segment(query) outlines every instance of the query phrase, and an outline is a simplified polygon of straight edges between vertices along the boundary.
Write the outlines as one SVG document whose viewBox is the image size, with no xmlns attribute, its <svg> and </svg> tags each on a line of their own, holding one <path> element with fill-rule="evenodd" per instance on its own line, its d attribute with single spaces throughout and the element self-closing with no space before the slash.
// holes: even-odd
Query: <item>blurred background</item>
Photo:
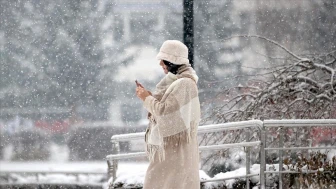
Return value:
<svg viewBox="0 0 336 189">
<path fill-rule="evenodd" d="M 141 102 L 135 95 L 135 79 L 152 91 L 156 84 L 164 75 L 155 57 L 163 41 L 170 39 L 183 40 L 183 24 L 182 19 L 183 7 L 182 0 L 57 0 L 1 0 L 0 5 L 0 122 L 1 135 L 0 156 L 2 163 L 10 161 L 46 161 L 50 162 L 87 161 L 104 161 L 105 156 L 111 153 L 111 136 L 115 134 L 144 131 L 147 125 L 146 114 Z M 246 85 L 252 75 L 257 75 L 265 67 L 275 66 L 284 60 L 274 61 L 274 57 L 284 56 L 282 50 L 260 40 L 245 38 L 229 38 L 236 35 L 258 35 L 276 41 L 297 54 L 322 54 L 336 49 L 336 9 L 334 0 L 214 0 L 202 1 L 194 0 L 194 67 L 200 77 L 199 86 L 203 115 L 215 105 L 210 101 L 218 92 L 233 86 Z M 124 143 L 121 147 L 121 151 L 140 151 L 143 147 L 142 141 L 131 143 Z"/>
</svg>

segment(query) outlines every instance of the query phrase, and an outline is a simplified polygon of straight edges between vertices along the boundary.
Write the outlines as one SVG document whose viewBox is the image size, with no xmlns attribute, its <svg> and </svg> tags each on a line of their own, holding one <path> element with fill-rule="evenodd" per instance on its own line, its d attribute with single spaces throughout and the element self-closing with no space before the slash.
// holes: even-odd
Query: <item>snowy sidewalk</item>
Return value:
<svg viewBox="0 0 336 189">
<path fill-rule="evenodd" d="M 18 174 L 12 173 L 7 183 L 16 184 L 53 183 L 68 184 L 96 185 L 100 185 L 105 189 L 111 181 L 111 178 L 108 182 L 107 169 L 107 164 L 105 161 L 91 162 L 18 162 L 0 161 L 0 173 L 7 172 L 51 172 L 67 172 L 71 174 L 39 174 L 38 179 L 35 174 Z M 118 167 L 117 178 L 114 184 L 115 186 L 132 187 L 142 187 L 148 163 L 146 162 L 119 162 Z M 216 179 L 228 178 L 236 176 L 244 176 L 247 169 L 243 167 L 233 171 L 224 173 L 220 173 L 211 178 L 200 169 L 200 176 L 201 180 Z M 223 185 L 230 189 L 236 181 L 236 179 L 230 179 L 230 180 L 215 182 L 209 182 L 203 183 L 203 188 L 208 189 L 221 188 Z M 259 173 L 260 167 L 259 163 L 251 166 L 251 173 Z M 259 176 L 255 176 L 250 179 L 255 184 L 259 182 Z M 82 172 L 86 174 L 79 174 L 78 176 L 72 175 L 71 172 Z M 102 173 L 100 174 L 87 174 L 87 172 Z M 273 165 L 275 170 L 278 170 L 278 165 Z M 267 170 L 269 169 L 271 165 L 267 165 Z M 245 181 L 245 178 L 240 179 Z"/>
<path fill-rule="evenodd" d="M 41 183 L 48 184 L 46 183 L 55 184 L 76 184 L 96 186 L 99 185 L 106 189 L 107 185 L 107 164 L 105 161 L 89 162 L 22 162 L 0 161 L 0 175 L 2 175 L 0 179 L 2 184 L 34 184 Z M 117 176 L 126 174 L 130 175 L 135 174 L 135 175 L 146 171 L 148 164 L 144 162 L 138 163 L 120 162 Z M 3 176 L 5 172 L 14 172 L 7 176 Z M 44 174 L 39 174 L 36 176 L 35 172 L 41 172 Z M 21 175 L 16 173 L 21 172 Z M 85 173 L 83 174 L 77 174 L 79 173 Z M 91 172 L 94 174 L 89 174 Z M 77 175 L 72 174 L 76 173 Z"/>
</svg>

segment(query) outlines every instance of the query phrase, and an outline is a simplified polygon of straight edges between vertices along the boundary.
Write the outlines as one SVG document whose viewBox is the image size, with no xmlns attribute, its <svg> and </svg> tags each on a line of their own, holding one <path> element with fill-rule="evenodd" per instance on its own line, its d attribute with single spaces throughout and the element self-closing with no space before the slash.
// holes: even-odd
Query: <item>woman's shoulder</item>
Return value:
<svg viewBox="0 0 336 189">
<path fill-rule="evenodd" d="M 173 82 L 175 83 L 172 83 L 171 87 L 178 88 L 193 88 L 197 89 L 197 87 L 196 83 L 193 79 L 186 77 L 182 77 L 184 78 L 180 78 L 175 81 Z"/>
<path fill-rule="evenodd" d="M 184 77 L 179 79 L 181 83 L 188 84 L 196 85 L 196 84 L 195 80 L 189 77 Z"/>
<path fill-rule="evenodd" d="M 191 82 L 195 83 L 193 79 L 186 77 L 181 77 L 183 78 L 179 78 L 172 83 L 173 84 L 177 85 L 175 84 L 180 84 L 193 83 Z"/>
</svg>

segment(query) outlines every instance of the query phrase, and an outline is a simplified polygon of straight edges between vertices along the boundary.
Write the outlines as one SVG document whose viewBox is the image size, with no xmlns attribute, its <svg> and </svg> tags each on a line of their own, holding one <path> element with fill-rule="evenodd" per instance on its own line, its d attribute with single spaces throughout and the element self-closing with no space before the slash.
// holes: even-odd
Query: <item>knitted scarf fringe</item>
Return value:
<svg viewBox="0 0 336 189">
<path fill-rule="evenodd" d="M 175 147 L 179 146 L 184 143 L 189 143 L 191 139 L 193 139 L 197 136 L 196 129 L 197 128 L 196 125 L 191 125 L 191 128 L 185 130 L 181 132 L 171 136 L 165 137 L 163 137 L 163 144 L 162 146 L 156 145 L 152 145 L 147 143 L 146 147 L 146 151 L 148 158 L 150 162 L 154 162 L 156 153 L 158 153 L 159 162 L 161 162 L 165 160 L 165 149 L 170 148 L 174 146 Z"/>
</svg>

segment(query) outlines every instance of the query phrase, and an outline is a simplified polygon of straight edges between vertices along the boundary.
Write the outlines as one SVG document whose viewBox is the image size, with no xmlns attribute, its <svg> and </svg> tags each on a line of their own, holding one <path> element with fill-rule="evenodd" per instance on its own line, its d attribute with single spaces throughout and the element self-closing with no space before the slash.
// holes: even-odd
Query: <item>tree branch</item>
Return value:
<svg viewBox="0 0 336 189">
<path fill-rule="evenodd" d="M 293 57 L 298 60 L 307 60 L 296 55 L 285 47 L 278 43 L 270 39 L 257 35 L 238 35 L 236 36 L 232 36 L 223 40 L 224 41 L 237 37 L 250 38 L 257 38 L 262 39 L 277 46 L 285 51 Z"/>
</svg>

